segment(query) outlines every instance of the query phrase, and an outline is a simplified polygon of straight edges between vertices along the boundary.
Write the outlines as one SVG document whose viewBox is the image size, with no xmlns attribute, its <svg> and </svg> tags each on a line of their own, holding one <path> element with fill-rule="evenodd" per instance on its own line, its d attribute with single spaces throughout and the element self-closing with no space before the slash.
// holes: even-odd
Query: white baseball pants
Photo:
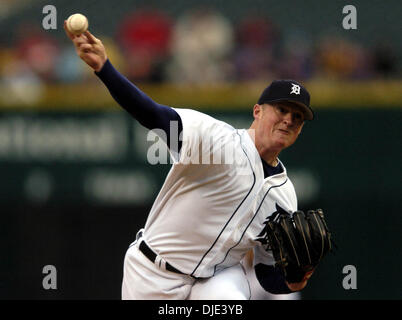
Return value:
<svg viewBox="0 0 402 320">
<path fill-rule="evenodd" d="M 245 300 L 250 298 L 250 288 L 243 267 L 239 264 L 216 273 L 213 277 L 205 279 L 194 279 L 193 277 L 172 272 L 161 268 L 165 264 L 155 263 L 151 262 L 139 249 L 140 239 L 131 244 L 125 255 L 122 289 L 122 300 L 163 300 L 167 299 L 180 300 Z"/>
</svg>

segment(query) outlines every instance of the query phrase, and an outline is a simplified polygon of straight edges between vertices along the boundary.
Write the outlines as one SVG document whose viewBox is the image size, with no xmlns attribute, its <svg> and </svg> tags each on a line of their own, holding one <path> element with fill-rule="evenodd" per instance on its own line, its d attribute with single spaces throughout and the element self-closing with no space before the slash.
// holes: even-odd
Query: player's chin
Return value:
<svg viewBox="0 0 402 320">
<path fill-rule="evenodd" d="M 285 149 L 294 143 L 294 142 L 287 137 L 281 137 L 276 139 L 275 144 L 276 149 L 280 150 Z"/>
<path fill-rule="evenodd" d="M 293 134 L 288 134 L 290 135 L 282 135 L 277 138 L 277 143 L 281 145 L 283 149 L 287 148 L 294 144 L 297 139 L 297 136 Z"/>
</svg>

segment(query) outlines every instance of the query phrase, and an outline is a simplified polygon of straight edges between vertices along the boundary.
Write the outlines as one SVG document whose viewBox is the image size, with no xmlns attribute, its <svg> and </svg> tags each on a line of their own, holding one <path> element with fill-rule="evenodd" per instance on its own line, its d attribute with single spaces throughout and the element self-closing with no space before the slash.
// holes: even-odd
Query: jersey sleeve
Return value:
<svg viewBox="0 0 402 320">
<path fill-rule="evenodd" d="M 262 264 L 269 265 L 273 266 L 275 264 L 275 260 L 271 251 L 268 251 L 263 248 L 262 245 L 258 245 L 254 247 L 254 265 L 262 263 Z"/>
<path fill-rule="evenodd" d="M 266 250 L 260 246 L 256 246 L 254 249 L 254 259 L 253 264 L 255 272 L 256 277 L 259 283 L 264 290 L 273 294 L 288 294 L 292 292 L 286 284 L 284 275 L 282 273 L 279 269 L 275 267 L 275 260 L 271 252 Z"/>
<path fill-rule="evenodd" d="M 228 137 L 235 129 L 226 123 L 201 112 L 195 110 L 178 108 L 174 108 L 180 117 L 182 125 L 182 132 L 180 133 L 179 140 L 181 144 L 180 152 L 176 155 L 171 153 L 173 159 L 175 163 L 188 164 L 196 164 L 207 163 L 214 155 L 214 153 L 220 152 L 219 145 L 220 138 L 224 139 Z"/>
<path fill-rule="evenodd" d="M 274 294 L 288 294 L 293 292 L 288 287 L 285 281 L 285 277 L 280 269 L 275 267 L 275 259 L 271 250 L 266 250 L 260 242 L 253 249 L 254 257 L 253 264 L 256 277 L 259 283 L 264 290 Z M 297 198 L 294 186 L 288 177 L 287 182 L 283 187 L 283 193 L 286 194 L 286 200 L 288 209 L 293 212 L 297 210 Z"/>
</svg>

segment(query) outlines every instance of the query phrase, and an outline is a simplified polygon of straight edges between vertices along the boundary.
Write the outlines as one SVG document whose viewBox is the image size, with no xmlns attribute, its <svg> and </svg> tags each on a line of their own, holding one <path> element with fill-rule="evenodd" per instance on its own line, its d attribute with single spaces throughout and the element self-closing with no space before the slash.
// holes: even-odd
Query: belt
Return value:
<svg viewBox="0 0 402 320">
<path fill-rule="evenodd" d="M 140 246 L 139 244 L 139 249 L 150 261 L 154 263 L 157 257 L 157 254 L 154 252 L 152 250 L 146 243 L 145 241 L 141 241 Z M 181 274 L 185 274 L 171 265 L 167 262 L 166 261 L 165 266 L 166 270 L 176 273 Z"/>
</svg>

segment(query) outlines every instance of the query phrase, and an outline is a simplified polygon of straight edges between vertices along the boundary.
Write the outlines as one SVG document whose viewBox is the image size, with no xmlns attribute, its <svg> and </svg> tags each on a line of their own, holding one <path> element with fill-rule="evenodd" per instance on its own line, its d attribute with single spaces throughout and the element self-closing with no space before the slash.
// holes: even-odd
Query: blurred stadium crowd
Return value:
<svg viewBox="0 0 402 320">
<path fill-rule="evenodd" d="M 110 59 L 130 80 L 138 82 L 157 83 L 165 82 L 193 84 L 268 80 L 274 78 L 291 78 L 305 80 L 321 78 L 355 80 L 399 77 L 395 49 L 388 43 L 379 43 L 369 48 L 336 35 L 329 35 L 319 41 L 312 41 L 308 34 L 302 31 L 289 32 L 279 28 L 265 16 L 246 16 L 238 23 L 234 24 L 217 10 L 208 8 L 190 10 L 174 19 L 161 9 L 144 9 L 129 13 L 121 19 L 113 37 L 104 37 L 93 30 L 94 34 L 104 42 Z M 11 46 L 0 46 L 0 74 L 3 84 L 9 82 L 22 82 L 34 84 L 47 83 L 77 83 L 93 79 L 91 72 L 77 57 L 73 47 L 68 41 L 61 41 L 51 32 L 45 32 L 39 22 L 35 25 L 22 22 L 19 26 Z"/>
</svg>

